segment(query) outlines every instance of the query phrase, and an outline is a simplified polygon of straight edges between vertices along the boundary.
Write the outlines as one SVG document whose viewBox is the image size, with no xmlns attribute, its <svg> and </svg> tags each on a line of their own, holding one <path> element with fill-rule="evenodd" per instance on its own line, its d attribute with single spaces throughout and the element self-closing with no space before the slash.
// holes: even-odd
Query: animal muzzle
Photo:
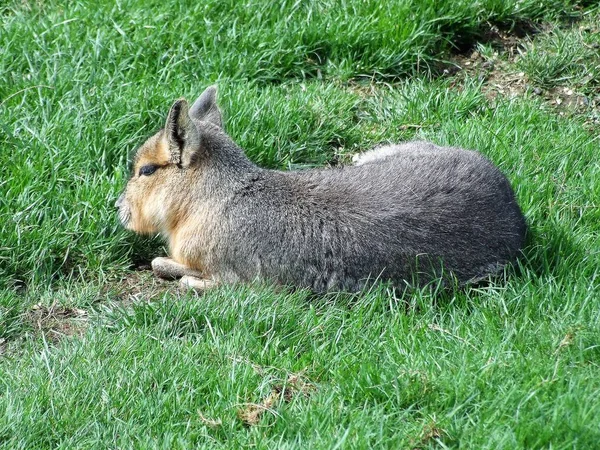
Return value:
<svg viewBox="0 0 600 450">
<path fill-rule="evenodd" d="M 118 198 L 115 203 L 114 206 L 117 208 L 121 208 L 121 206 L 123 203 L 125 198 L 125 194 L 123 192 Z"/>
<path fill-rule="evenodd" d="M 123 192 L 116 201 L 115 206 L 118 210 L 118 215 L 121 222 L 123 226 L 127 227 L 128 224 L 131 218 L 131 213 L 129 208 L 125 199 L 125 195 Z"/>
</svg>

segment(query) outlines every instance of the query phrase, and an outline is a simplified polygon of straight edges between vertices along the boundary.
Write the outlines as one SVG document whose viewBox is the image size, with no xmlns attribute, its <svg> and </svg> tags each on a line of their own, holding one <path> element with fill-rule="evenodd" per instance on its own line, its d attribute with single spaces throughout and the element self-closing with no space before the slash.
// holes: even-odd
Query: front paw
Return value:
<svg viewBox="0 0 600 450">
<path fill-rule="evenodd" d="M 151 264 L 154 275 L 159 278 L 167 280 L 174 280 L 182 277 L 182 271 L 181 266 L 170 258 L 162 257 L 157 257 L 152 260 Z"/>
<path fill-rule="evenodd" d="M 216 281 L 209 279 L 203 279 L 192 276 L 183 276 L 180 280 L 179 284 L 181 288 L 188 289 L 192 289 L 198 292 L 201 292 L 214 287 L 218 284 Z"/>
</svg>

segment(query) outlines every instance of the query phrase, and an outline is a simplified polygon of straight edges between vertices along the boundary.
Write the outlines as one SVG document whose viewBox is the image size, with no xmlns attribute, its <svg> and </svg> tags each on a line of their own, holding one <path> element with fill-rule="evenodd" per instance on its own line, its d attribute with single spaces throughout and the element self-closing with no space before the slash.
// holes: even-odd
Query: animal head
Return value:
<svg viewBox="0 0 600 450">
<path fill-rule="evenodd" d="M 119 218 L 125 227 L 135 232 L 147 234 L 167 231 L 180 213 L 181 202 L 185 202 L 185 177 L 198 168 L 207 150 L 203 144 L 202 134 L 216 131 L 222 128 L 222 115 L 216 103 L 217 86 L 211 86 L 204 91 L 191 107 L 184 98 L 176 100 L 170 109 L 164 128 L 150 138 L 137 150 L 133 163 L 133 170 L 125 190 L 115 204 L 119 211 Z"/>
</svg>

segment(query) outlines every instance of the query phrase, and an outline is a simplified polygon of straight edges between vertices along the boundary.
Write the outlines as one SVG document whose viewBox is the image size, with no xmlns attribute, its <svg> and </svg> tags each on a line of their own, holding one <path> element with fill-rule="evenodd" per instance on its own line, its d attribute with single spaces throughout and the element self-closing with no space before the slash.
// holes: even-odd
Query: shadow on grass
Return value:
<svg viewBox="0 0 600 450">
<path fill-rule="evenodd" d="M 551 275 L 555 277 L 562 276 L 568 277 L 574 275 L 577 268 L 591 269 L 590 265 L 585 263 L 587 251 L 581 244 L 577 243 L 572 230 L 554 226 L 551 230 L 542 230 L 531 227 L 528 231 L 526 245 L 515 271 L 517 276 L 524 276 L 528 270 L 540 279 Z M 577 275 L 583 274 L 577 271 Z"/>
</svg>

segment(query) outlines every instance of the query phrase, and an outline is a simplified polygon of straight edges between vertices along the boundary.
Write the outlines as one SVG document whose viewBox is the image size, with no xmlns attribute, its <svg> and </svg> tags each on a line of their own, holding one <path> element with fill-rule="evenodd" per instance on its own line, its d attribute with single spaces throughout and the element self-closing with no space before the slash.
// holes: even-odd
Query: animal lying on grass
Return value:
<svg viewBox="0 0 600 450">
<path fill-rule="evenodd" d="M 155 274 L 161 278 L 180 279 L 182 284 L 200 290 L 222 283 L 250 282 L 256 279 L 309 289 L 315 292 L 336 291 L 359 291 L 369 282 L 384 280 L 398 286 L 407 283 L 424 284 L 440 276 L 466 283 L 496 273 L 515 258 L 523 245 L 526 228 L 524 219 L 507 178 L 490 162 L 478 153 L 457 148 L 440 147 L 426 142 L 412 142 L 375 149 L 358 156 L 351 166 L 286 172 L 264 169 L 254 165 L 223 130 L 221 113 L 216 103 L 216 86 L 205 90 L 190 108 L 185 99 L 176 100 L 169 111 L 165 127 L 141 146 L 135 157 L 133 174 L 117 203 L 120 219 L 127 228 L 139 233 L 161 233 L 168 241 L 170 258 L 157 258 L 151 263 Z"/>
</svg>

